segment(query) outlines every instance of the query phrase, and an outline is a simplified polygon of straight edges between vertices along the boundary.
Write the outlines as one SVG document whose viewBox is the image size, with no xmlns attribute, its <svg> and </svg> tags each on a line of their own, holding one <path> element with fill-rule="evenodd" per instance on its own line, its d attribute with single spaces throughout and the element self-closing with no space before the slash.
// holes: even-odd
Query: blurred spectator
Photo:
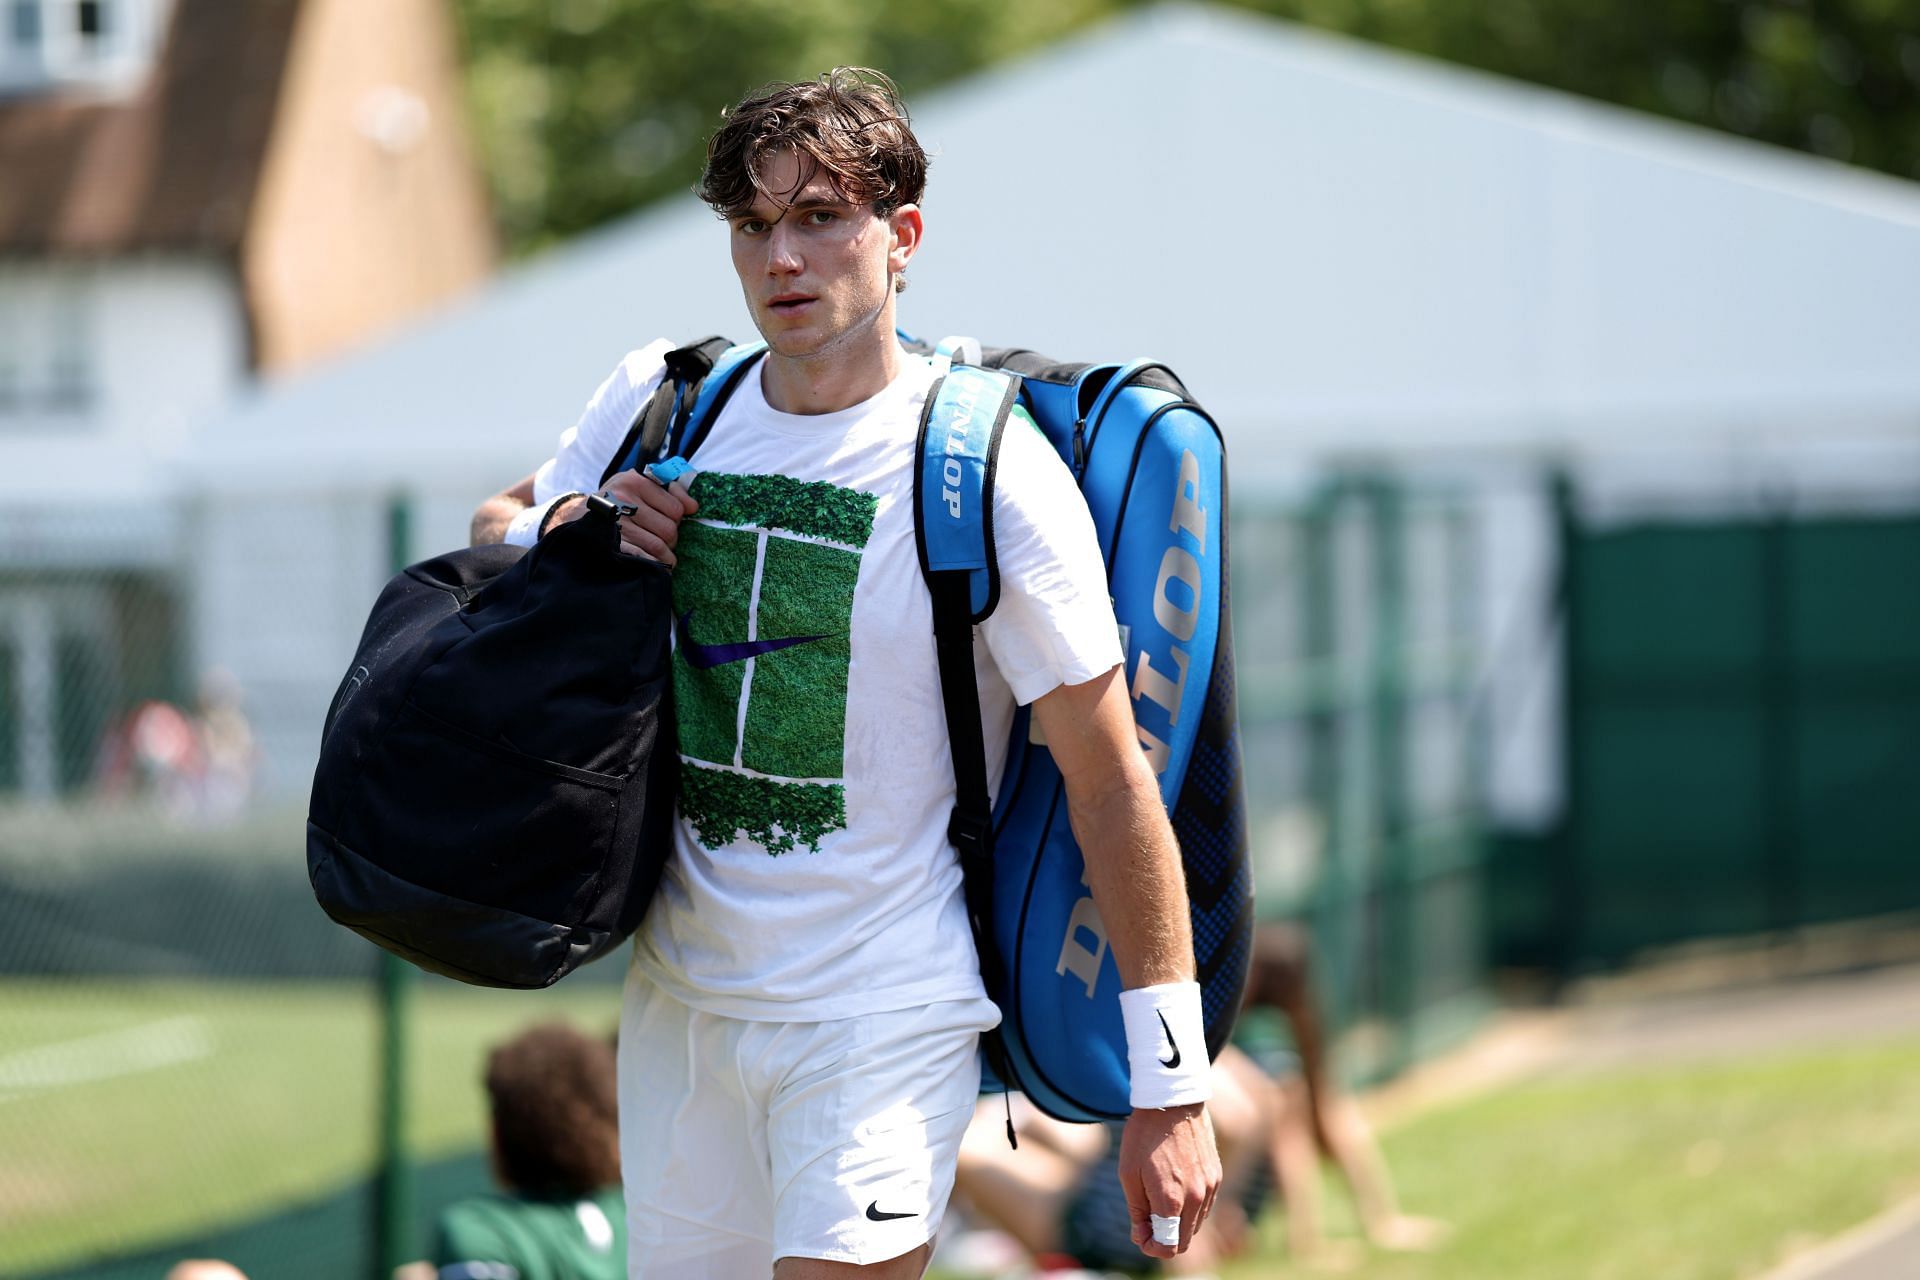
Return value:
<svg viewBox="0 0 1920 1280">
<path fill-rule="evenodd" d="M 1222 1189 L 1206 1222 L 1185 1252 L 1164 1263 L 1145 1255 L 1131 1240 L 1131 1215 L 1117 1174 L 1121 1126 L 1068 1124 L 1046 1116 L 1020 1095 L 982 1097 L 962 1144 L 956 1182 L 956 1201 L 970 1220 L 1006 1233 L 1042 1268 L 1079 1268 L 1120 1274 L 1193 1274 L 1211 1271 L 1223 1259 L 1239 1255 L 1247 1243 L 1247 1224 L 1269 1185 L 1249 1177 L 1249 1166 L 1260 1160 L 1258 1104 L 1216 1062 L 1210 1108 L 1223 1169 Z M 1004 1106 L 1010 1105 L 1020 1144 L 1016 1151 L 1006 1143 Z"/>
<path fill-rule="evenodd" d="M 217 668 L 204 675 L 192 714 L 164 700 L 147 700 L 136 705 L 104 738 L 95 772 L 95 784 L 105 795 L 120 799 L 138 797 L 154 799 L 173 817 L 221 823 L 239 815 L 251 797 L 258 757 L 254 735 L 243 711 L 239 683 L 228 673 Z"/>
<path fill-rule="evenodd" d="M 214 1259 L 187 1259 L 175 1264 L 166 1274 L 166 1280 L 247 1280 L 245 1274 L 230 1263 Z"/>
<path fill-rule="evenodd" d="M 1257 1070 L 1263 1082 L 1269 1159 L 1286 1209 L 1289 1249 L 1297 1256 L 1338 1262 L 1343 1251 L 1323 1236 L 1319 1164 L 1322 1157 L 1331 1161 L 1350 1191 L 1363 1232 L 1376 1248 L 1419 1251 L 1436 1246 L 1449 1231 L 1444 1223 L 1401 1213 L 1388 1168 L 1362 1112 L 1331 1077 L 1319 1006 L 1313 990 L 1310 936 L 1302 925 L 1274 921 L 1257 927 L 1243 1013 L 1250 1015 L 1240 1037 L 1260 1067 L 1243 1055 L 1221 1057 L 1226 1069 L 1240 1073 Z M 1260 1019 L 1260 1013 L 1278 1012 L 1280 1024 Z"/>
<path fill-rule="evenodd" d="M 97 787 L 112 798 L 151 797 L 176 816 L 185 816 L 193 807 L 195 792 L 204 767 L 199 736 L 187 714 L 173 704 L 158 699 L 140 702 L 108 732 L 103 740 L 95 773 Z"/>
<path fill-rule="evenodd" d="M 244 809 L 251 795 L 259 755 L 252 730 L 244 713 L 239 683 L 229 672 L 216 668 L 206 673 L 200 685 L 196 722 L 203 764 L 199 808 L 202 815 L 213 820 L 231 818 Z"/>
<path fill-rule="evenodd" d="M 1136 1274 L 1192 1274 L 1212 1270 L 1246 1249 L 1252 1221 L 1275 1190 L 1286 1214 L 1288 1251 L 1302 1262 L 1335 1269 L 1358 1265 L 1364 1252 L 1357 1242 L 1327 1240 L 1323 1230 L 1320 1159 L 1329 1158 L 1351 1191 L 1363 1232 L 1375 1247 L 1396 1250 L 1432 1249 L 1448 1234 L 1446 1224 L 1401 1213 L 1384 1159 L 1358 1106 L 1332 1082 L 1310 970 L 1308 935 L 1296 925 L 1272 924 L 1257 929 L 1245 1005 L 1248 1051 L 1229 1045 L 1213 1065 L 1210 1109 L 1223 1165 L 1223 1184 L 1211 1215 L 1187 1252 L 1163 1265 L 1141 1254 L 1130 1238 L 1131 1217 L 1117 1178 L 1117 1138 L 1100 1126 L 1071 1125 L 1052 1120 L 1020 1099 L 1013 1111 L 1021 1147 L 1008 1148 L 999 1098 L 983 1098 L 961 1149 L 957 1190 L 970 1217 L 1010 1235 L 1038 1264 Z"/>
<path fill-rule="evenodd" d="M 432 1261 L 402 1268 L 398 1276 L 444 1280 L 617 1280 L 627 1272 L 627 1237 L 619 1176 L 614 1049 L 603 1039 L 590 1037 L 560 1023 L 537 1025 L 496 1048 L 488 1058 L 484 1079 L 489 1098 L 492 1168 L 503 1193 L 471 1198 L 449 1206 L 437 1220 Z"/>
</svg>

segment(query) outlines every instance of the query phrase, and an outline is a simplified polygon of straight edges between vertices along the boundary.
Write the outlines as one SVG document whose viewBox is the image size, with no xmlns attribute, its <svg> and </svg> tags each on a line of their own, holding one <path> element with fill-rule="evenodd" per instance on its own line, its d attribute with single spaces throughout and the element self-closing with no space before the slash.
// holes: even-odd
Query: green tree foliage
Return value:
<svg viewBox="0 0 1920 1280">
<path fill-rule="evenodd" d="M 1920 177 L 1920 0 L 1264 0 L 1248 7 L 1571 92 L 1914 178 Z"/>
<path fill-rule="evenodd" d="M 946 0 L 922 7 L 879 0 L 457 0 L 467 58 L 470 104 L 505 237 L 517 253 L 575 234 L 668 193 L 687 190 L 698 177 L 705 144 L 723 106 L 769 80 L 809 78 L 834 65 L 870 65 L 886 69 L 909 95 L 1057 38 L 1114 7 L 1112 0 Z"/>
<path fill-rule="evenodd" d="M 470 100 L 505 235 L 517 253 L 572 235 L 693 182 L 719 107 L 767 80 L 804 78 L 841 63 L 881 66 L 911 95 L 1065 35 L 1138 0 L 948 0 L 921 6 L 870 0 L 456 0 L 466 46 Z M 1397 47 L 1909 177 L 1920 177 L 1920 0 L 1240 0 L 1246 7 Z"/>
</svg>

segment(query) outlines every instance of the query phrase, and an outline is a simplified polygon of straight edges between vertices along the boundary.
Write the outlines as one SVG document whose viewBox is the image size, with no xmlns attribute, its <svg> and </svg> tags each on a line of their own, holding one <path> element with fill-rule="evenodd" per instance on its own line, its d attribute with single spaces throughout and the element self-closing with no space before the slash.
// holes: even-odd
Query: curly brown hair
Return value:
<svg viewBox="0 0 1920 1280">
<path fill-rule="evenodd" d="M 495 1048 L 487 1060 L 485 1076 L 501 1176 L 514 1190 L 536 1197 L 584 1197 L 619 1180 L 615 1054 L 612 1046 L 559 1022 L 534 1026 Z"/>
<path fill-rule="evenodd" d="M 908 112 L 892 80 L 875 69 L 842 66 L 808 82 L 771 84 L 757 91 L 724 113 L 723 123 L 710 139 L 706 166 L 695 192 L 723 218 L 744 211 L 762 194 L 782 204 L 792 192 L 771 192 L 763 185 L 762 168 L 769 155 L 790 150 L 803 160 L 796 191 L 823 170 L 844 200 L 871 207 L 881 217 L 906 204 L 918 204 L 924 193 L 928 159 L 912 130 Z"/>
</svg>

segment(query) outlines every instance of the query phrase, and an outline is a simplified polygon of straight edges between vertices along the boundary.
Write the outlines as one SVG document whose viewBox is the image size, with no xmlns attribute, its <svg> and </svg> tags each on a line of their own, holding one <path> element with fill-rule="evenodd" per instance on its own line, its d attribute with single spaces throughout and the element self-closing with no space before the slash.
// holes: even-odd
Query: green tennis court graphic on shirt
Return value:
<svg viewBox="0 0 1920 1280">
<path fill-rule="evenodd" d="M 846 824 L 843 780 L 850 621 L 861 553 L 870 535 L 878 499 L 864 492 L 777 476 L 701 473 L 692 489 L 701 511 L 681 527 L 673 586 L 677 629 L 674 674 L 682 773 L 680 805 L 703 846 L 713 850 L 745 837 L 776 855 L 804 847 L 816 851 L 822 838 Z"/>
</svg>

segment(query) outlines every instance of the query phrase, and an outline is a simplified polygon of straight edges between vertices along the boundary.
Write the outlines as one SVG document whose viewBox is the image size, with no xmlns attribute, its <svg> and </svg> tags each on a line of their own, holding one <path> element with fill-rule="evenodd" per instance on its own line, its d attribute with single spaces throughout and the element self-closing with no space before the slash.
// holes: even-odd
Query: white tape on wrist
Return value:
<svg viewBox="0 0 1920 1280">
<path fill-rule="evenodd" d="M 1181 1219 L 1177 1216 L 1166 1216 L 1150 1213 L 1150 1223 L 1153 1241 L 1169 1247 L 1178 1247 L 1180 1240 Z"/>
<path fill-rule="evenodd" d="M 1210 1094 L 1200 987 L 1197 982 L 1167 984 L 1121 991 L 1120 1002 L 1128 1047 L 1131 1105 L 1135 1108 L 1164 1109 L 1206 1102 Z"/>
</svg>

